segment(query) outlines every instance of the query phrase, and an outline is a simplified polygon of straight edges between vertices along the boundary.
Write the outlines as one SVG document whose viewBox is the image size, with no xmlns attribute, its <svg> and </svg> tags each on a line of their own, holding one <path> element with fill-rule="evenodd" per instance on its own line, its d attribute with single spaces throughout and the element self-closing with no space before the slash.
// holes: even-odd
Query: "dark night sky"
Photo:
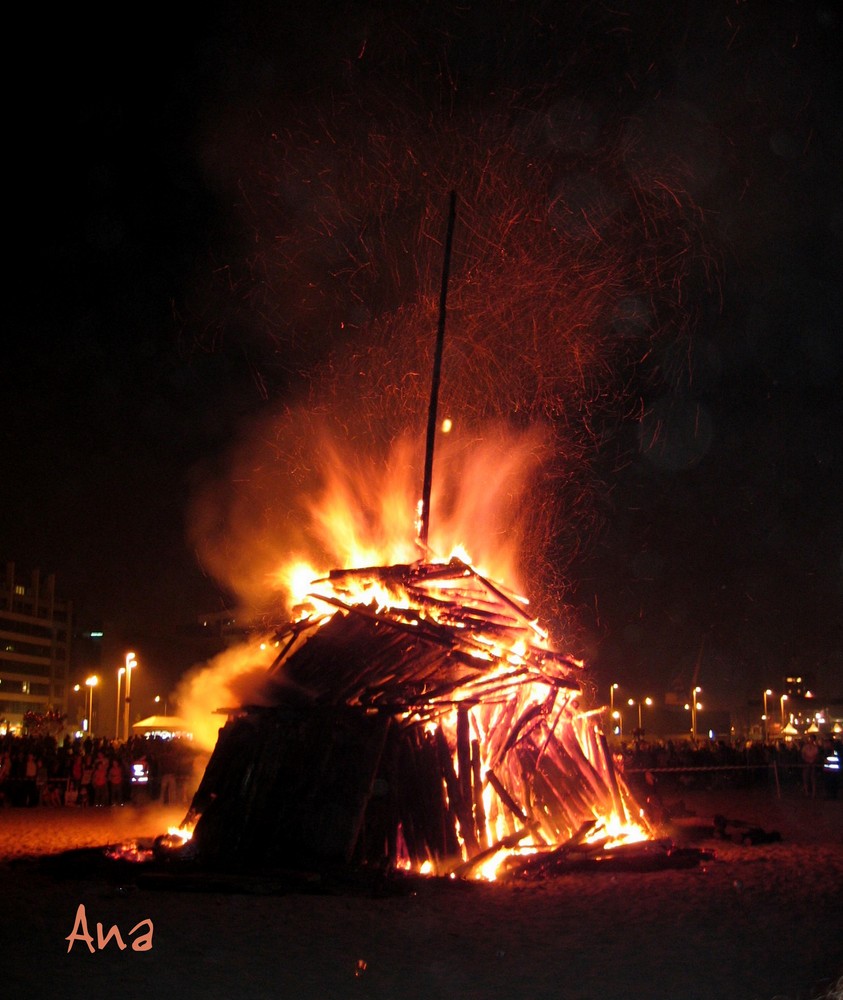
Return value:
<svg viewBox="0 0 843 1000">
<path fill-rule="evenodd" d="M 841 91 L 837 60 L 842 26 L 837 4 L 679 3 L 675 4 L 411 4 L 311 5 L 308 12 L 268 13 L 267 6 L 214 4 L 199 23 L 171 23 L 163 7 L 143 9 L 141 23 L 105 24 L 78 10 L 26 28 L 21 37 L 32 73 L 13 96 L 9 185 L 11 308 L 2 399 L 3 483 L 0 492 L 0 556 L 51 572 L 85 617 L 124 632 L 172 629 L 227 600 L 225 588 L 202 571 L 184 530 L 196 468 L 221 456 L 244 422 L 296 388 L 296 372 L 331 349 L 330 314 L 294 334 L 295 312 L 254 267 L 255 227 L 242 207 L 273 160 L 263 149 L 309 110 L 315 120 L 349 96 L 346 126 L 373 92 L 386 93 L 398 79 L 432 115 L 498 105 L 502 91 L 521 93 L 525 105 L 552 90 L 560 107 L 588 107 L 595 130 L 632 119 L 651 131 L 644 154 L 685 156 L 698 183 L 692 197 L 712 236 L 712 280 L 690 290 L 693 336 L 659 339 L 630 382 L 629 416 L 594 458 L 600 531 L 573 562 L 571 599 L 583 625 L 580 640 L 601 685 L 615 679 L 637 694 L 689 684 L 698 658 L 701 683 L 723 702 L 756 697 L 793 663 L 814 674 L 824 694 L 843 694 L 843 354 L 841 332 Z M 716 136 L 716 144 L 683 145 L 688 118 L 706 122 L 694 135 Z M 274 315 L 293 317 L 266 336 Z"/>
</svg>

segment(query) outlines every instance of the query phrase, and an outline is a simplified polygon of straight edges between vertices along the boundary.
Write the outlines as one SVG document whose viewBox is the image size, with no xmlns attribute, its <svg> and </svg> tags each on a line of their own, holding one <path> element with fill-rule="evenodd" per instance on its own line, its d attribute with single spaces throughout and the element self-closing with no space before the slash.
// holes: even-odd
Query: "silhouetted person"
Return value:
<svg viewBox="0 0 843 1000">
<path fill-rule="evenodd" d="M 124 777 L 123 768 L 118 756 L 114 755 L 109 763 L 107 775 L 109 791 L 109 801 L 110 805 L 115 805 L 122 806 L 124 802 L 123 786 L 124 782 Z"/>
<path fill-rule="evenodd" d="M 820 749 L 815 736 L 811 734 L 801 748 L 801 757 L 803 765 L 803 789 L 806 796 L 815 798 L 817 793 L 817 774 L 820 764 Z"/>
</svg>

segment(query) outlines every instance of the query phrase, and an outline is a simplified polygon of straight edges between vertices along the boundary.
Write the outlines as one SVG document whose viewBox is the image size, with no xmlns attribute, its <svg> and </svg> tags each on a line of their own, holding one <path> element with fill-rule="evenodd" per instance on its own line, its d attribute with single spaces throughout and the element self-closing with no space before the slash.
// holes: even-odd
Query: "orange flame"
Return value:
<svg viewBox="0 0 843 1000">
<path fill-rule="evenodd" d="M 502 861 L 516 853 L 541 852 L 573 830 L 561 804 L 519 815 L 517 803 L 523 777 L 501 736 L 518 719 L 536 716 L 527 729 L 540 764 L 558 768 L 551 758 L 560 735 L 595 774 L 590 838 L 611 844 L 649 837 L 628 804 L 630 797 L 595 742 L 593 720 L 561 682 L 574 660 L 560 667 L 545 630 L 528 614 L 528 599 L 490 582 L 488 574 L 473 567 L 467 553 L 475 550 L 498 579 L 517 580 L 519 544 L 529 482 L 544 454 L 544 439 L 537 429 L 518 434 L 500 428 L 480 440 L 460 436 L 458 428 L 451 431 L 437 459 L 429 551 L 421 551 L 413 528 L 420 456 L 408 437 L 396 439 L 385 454 L 345 460 L 336 442 L 319 434 L 308 439 L 308 468 L 296 493 L 285 481 L 276 498 L 286 512 L 272 535 L 269 515 L 254 516 L 276 482 L 277 466 L 253 449 L 239 460 L 234 476 L 238 489 L 223 512 L 210 491 L 198 508 L 195 539 L 202 544 L 206 563 L 243 596 L 244 608 L 270 608 L 267 624 L 279 624 L 279 606 L 285 602 L 292 618 L 317 627 L 340 607 L 414 608 L 417 621 L 438 616 L 461 637 L 463 652 L 487 665 L 483 677 L 484 690 L 498 693 L 479 702 L 469 687 L 457 692 L 450 703 L 432 704 L 429 725 L 439 726 L 447 741 L 458 781 L 468 779 L 456 748 L 460 709 L 480 750 L 479 771 L 484 776 L 482 795 L 474 807 L 481 817 L 482 860 L 473 864 L 475 832 L 459 828 L 462 856 L 475 877 L 493 878 Z M 219 727 L 213 712 L 260 701 L 262 684 L 278 650 L 270 629 L 193 671 L 182 686 L 178 712 L 189 719 L 199 745 L 213 748 Z M 425 563 L 447 567 L 456 553 L 458 571 L 427 581 L 416 595 L 377 572 L 331 573 L 333 567 L 356 569 Z M 480 601 L 482 613 L 469 624 L 440 610 L 467 600 Z M 416 859 L 418 869 L 438 868 L 437 858 Z M 482 628 L 483 614 L 498 622 L 498 628 Z M 219 535 L 219 524 L 227 519 L 227 535 Z M 451 553 L 447 559 L 436 559 L 435 552 Z"/>
</svg>

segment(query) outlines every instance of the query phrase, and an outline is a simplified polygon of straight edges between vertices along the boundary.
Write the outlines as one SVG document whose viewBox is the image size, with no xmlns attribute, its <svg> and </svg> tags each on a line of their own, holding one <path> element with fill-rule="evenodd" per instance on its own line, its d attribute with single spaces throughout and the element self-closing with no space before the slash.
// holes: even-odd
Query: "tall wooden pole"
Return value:
<svg viewBox="0 0 843 1000">
<path fill-rule="evenodd" d="M 451 250 L 456 214 L 456 191 L 451 191 L 440 296 L 439 316 L 428 418 L 424 475 L 419 540 L 424 549 L 428 544 L 433 457 L 437 418 L 438 399 L 444 339 L 447 293 L 450 267 Z"/>
</svg>

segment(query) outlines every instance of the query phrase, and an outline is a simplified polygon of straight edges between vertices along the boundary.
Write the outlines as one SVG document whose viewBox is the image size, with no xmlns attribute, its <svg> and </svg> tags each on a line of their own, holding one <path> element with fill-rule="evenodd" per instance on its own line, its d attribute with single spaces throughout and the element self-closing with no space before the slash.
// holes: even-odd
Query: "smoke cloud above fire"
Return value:
<svg viewBox="0 0 843 1000">
<path fill-rule="evenodd" d="M 179 715 L 189 722 L 195 745 L 203 751 L 211 753 L 217 741 L 219 730 L 226 721 L 226 710 L 234 710 L 245 704 L 263 704 L 261 693 L 266 677 L 266 671 L 277 654 L 270 636 L 256 635 L 225 650 L 206 663 L 198 665 L 184 675 L 175 691 L 175 700 L 179 707 Z"/>
</svg>

